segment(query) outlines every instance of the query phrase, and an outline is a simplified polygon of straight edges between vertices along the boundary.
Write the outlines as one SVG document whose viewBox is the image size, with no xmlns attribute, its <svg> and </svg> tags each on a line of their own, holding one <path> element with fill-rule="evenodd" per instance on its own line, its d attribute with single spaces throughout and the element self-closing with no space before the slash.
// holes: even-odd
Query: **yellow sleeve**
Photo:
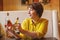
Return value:
<svg viewBox="0 0 60 40">
<path fill-rule="evenodd" d="M 20 38 L 25 38 L 25 35 L 21 33 L 20 32 L 20 36 L 19 34 Z"/>
<path fill-rule="evenodd" d="M 22 29 L 27 30 L 28 30 L 28 19 L 25 19 L 22 23 L 21 25 Z M 21 33 L 20 32 L 20 37 L 23 38 L 25 38 L 25 35 Z"/>
<path fill-rule="evenodd" d="M 21 27 L 22 25 L 22 29 L 27 30 L 28 30 L 28 19 L 26 19 L 22 22 Z"/>
<path fill-rule="evenodd" d="M 43 21 L 37 31 L 37 36 L 41 38 L 42 37 L 46 34 L 48 26 L 48 20 L 45 20 L 44 23 Z"/>
</svg>

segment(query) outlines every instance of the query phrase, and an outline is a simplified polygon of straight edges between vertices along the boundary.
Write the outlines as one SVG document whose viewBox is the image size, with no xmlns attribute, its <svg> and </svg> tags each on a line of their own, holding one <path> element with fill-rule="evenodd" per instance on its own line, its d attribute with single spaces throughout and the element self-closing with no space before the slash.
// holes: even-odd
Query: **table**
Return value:
<svg viewBox="0 0 60 40">
<path fill-rule="evenodd" d="M 58 40 L 58 39 L 51 37 L 47 37 L 47 38 L 35 39 L 33 40 Z"/>
<path fill-rule="evenodd" d="M 32 40 L 58 40 L 56 38 L 52 37 L 48 37 L 47 38 L 35 39 Z M 17 40 L 14 38 L 0 38 L 0 40 Z M 21 38 L 21 40 L 22 40 L 22 39 Z"/>
</svg>

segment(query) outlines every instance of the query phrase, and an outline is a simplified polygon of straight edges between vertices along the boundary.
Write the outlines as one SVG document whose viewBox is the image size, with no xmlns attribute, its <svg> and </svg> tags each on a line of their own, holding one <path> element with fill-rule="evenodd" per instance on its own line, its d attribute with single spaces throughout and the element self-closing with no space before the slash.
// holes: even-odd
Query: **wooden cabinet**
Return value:
<svg viewBox="0 0 60 40">
<path fill-rule="evenodd" d="M 3 0 L 0 0 L 0 11 L 4 10 L 3 9 Z"/>
</svg>

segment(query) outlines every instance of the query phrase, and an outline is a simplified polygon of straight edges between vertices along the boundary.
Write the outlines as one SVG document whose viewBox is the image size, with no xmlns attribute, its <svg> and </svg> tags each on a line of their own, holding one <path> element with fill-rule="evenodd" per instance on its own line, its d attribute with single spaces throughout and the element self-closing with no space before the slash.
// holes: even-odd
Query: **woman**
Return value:
<svg viewBox="0 0 60 40">
<path fill-rule="evenodd" d="M 31 18 L 28 18 L 23 21 L 22 24 L 18 24 L 14 25 L 19 27 L 18 28 L 20 32 L 20 38 L 27 39 L 25 40 L 29 39 L 27 40 L 37 38 L 39 39 L 43 37 L 44 37 L 47 32 L 48 24 L 48 20 L 44 18 L 41 18 L 41 17 L 43 13 L 43 7 L 41 3 L 34 3 L 30 5 L 29 8 L 29 13 L 27 14 L 29 14 Z M 19 35 L 15 34 L 18 39 Z"/>
</svg>

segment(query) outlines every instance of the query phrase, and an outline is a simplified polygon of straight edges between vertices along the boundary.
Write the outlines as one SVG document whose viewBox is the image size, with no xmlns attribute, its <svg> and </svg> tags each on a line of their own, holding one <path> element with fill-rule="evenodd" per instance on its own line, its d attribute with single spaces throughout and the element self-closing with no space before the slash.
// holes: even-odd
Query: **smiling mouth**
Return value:
<svg viewBox="0 0 60 40">
<path fill-rule="evenodd" d="M 29 16 L 31 17 L 30 13 Z"/>
<path fill-rule="evenodd" d="M 31 16 L 30 13 L 29 14 L 28 12 L 29 16 Z"/>
<path fill-rule="evenodd" d="M 31 15 L 29 13 L 29 15 L 31 19 Z"/>
</svg>

